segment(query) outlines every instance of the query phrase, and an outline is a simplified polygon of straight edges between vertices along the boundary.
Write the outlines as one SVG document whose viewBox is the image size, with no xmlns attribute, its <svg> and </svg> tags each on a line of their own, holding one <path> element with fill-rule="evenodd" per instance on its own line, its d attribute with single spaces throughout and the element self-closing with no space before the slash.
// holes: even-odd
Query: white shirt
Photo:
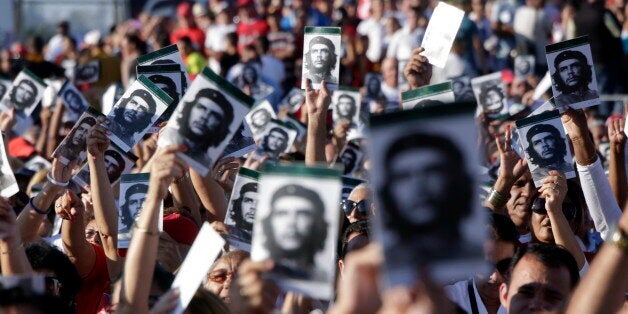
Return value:
<svg viewBox="0 0 628 314">
<path fill-rule="evenodd" d="M 419 47 L 422 40 L 424 34 L 424 30 L 422 28 L 418 28 L 412 31 L 406 25 L 404 27 L 393 34 L 388 47 L 387 53 L 387 57 L 391 58 L 395 58 L 398 60 L 406 60 L 410 59 L 411 54 L 414 49 Z"/>
<path fill-rule="evenodd" d="M 368 36 L 369 41 L 368 48 L 366 52 L 366 57 L 372 62 L 378 62 L 382 55 L 382 51 L 385 32 L 385 27 L 383 23 L 384 19 L 376 20 L 374 18 L 370 18 L 361 22 L 360 22 L 357 28 L 357 32 L 361 35 Z"/>
<path fill-rule="evenodd" d="M 470 298 L 468 288 L 468 280 L 463 280 L 450 285 L 444 287 L 445 293 L 449 299 L 457 304 L 464 310 L 468 313 L 472 313 Z M 475 281 L 472 278 L 473 284 L 473 292 L 477 305 L 478 313 L 483 314 L 489 314 L 479 295 Z M 507 314 L 506 310 L 501 304 L 497 313 L 500 314 Z"/>
<path fill-rule="evenodd" d="M 215 51 L 222 52 L 226 51 L 227 46 L 226 42 L 226 35 L 230 33 L 236 32 L 236 25 L 232 24 L 227 25 L 221 24 L 216 24 L 208 27 L 206 32 L 205 47 L 211 49 Z"/>
</svg>

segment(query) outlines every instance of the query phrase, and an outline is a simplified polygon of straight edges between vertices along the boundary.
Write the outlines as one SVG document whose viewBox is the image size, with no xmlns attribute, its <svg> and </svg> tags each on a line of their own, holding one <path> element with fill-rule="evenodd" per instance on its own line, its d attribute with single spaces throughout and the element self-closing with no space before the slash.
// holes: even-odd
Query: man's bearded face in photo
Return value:
<svg viewBox="0 0 628 314">
<path fill-rule="evenodd" d="M 331 52 L 328 46 L 324 44 L 317 43 L 317 44 L 312 45 L 309 52 L 310 56 L 311 65 L 309 70 L 316 73 L 328 73 L 331 68 L 330 59 L 331 61 Z"/>
<path fill-rule="evenodd" d="M 22 80 L 14 89 L 12 94 L 11 99 L 16 109 L 22 110 L 29 106 L 34 99 L 37 91 L 24 80 Z"/>
<path fill-rule="evenodd" d="M 280 132 L 274 131 L 270 131 L 267 138 L 267 146 L 270 151 L 274 152 L 278 152 L 284 145 L 287 140 Z"/>
<path fill-rule="evenodd" d="M 547 164 L 551 164 L 559 162 L 562 158 L 557 149 L 558 147 L 557 139 L 549 132 L 542 132 L 535 135 L 531 138 L 531 143 L 533 147 L 536 152 Z"/>
<path fill-rule="evenodd" d="M 586 84 L 585 80 L 583 76 L 583 65 L 579 60 L 575 59 L 568 59 L 559 63 L 558 67 L 558 71 L 561 79 L 564 83 L 565 87 L 570 90 L 575 90 L 581 87 L 582 84 Z"/>
<path fill-rule="evenodd" d="M 207 98 L 200 98 L 196 104 L 193 107 L 190 112 L 188 127 L 193 134 L 197 136 L 202 136 L 206 135 L 209 136 L 218 129 L 224 117 L 224 112 L 220 106 L 213 101 Z"/>
<path fill-rule="evenodd" d="M 81 123 L 77 128 L 74 133 L 74 135 L 71 140 L 72 145 L 77 146 L 79 146 L 84 145 L 86 138 L 88 132 L 91 127 L 92 126 L 88 123 Z"/>
<path fill-rule="evenodd" d="M 134 96 L 126 105 L 125 110 L 123 116 L 124 120 L 128 123 L 132 123 L 143 120 L 146 115 L 148 115 L 149 107 L 148 103 L 142 98 L 138 96 Z"/>
</svg>

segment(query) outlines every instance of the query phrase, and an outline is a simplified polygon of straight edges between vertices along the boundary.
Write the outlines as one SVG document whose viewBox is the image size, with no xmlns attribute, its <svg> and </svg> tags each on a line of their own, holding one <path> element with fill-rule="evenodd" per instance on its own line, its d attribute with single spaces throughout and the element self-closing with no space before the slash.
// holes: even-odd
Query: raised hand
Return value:
<svg viewBox="0 0 628 314">
<path fill-rule="evenodd" d="M 15 236 L 17 231 L 16 218 L 15 212 L 12 207 L 9 203 L 7 199 L 0 197 L 0 239 L 7 242 Z"/>
<path fill-rule="evenodd" d="M 524 172 L 528 170 L 526 159 L 520 157 L 512 148 L 511 144 L 512 138 L 512 131 L 510 126 L 507 126 L 504 136 L 503 142 L 496 133 L 495 136 L 495 142 L 499 151 L 500 159 L 499 177 L 508 180 L 515 180 L 521 176 Z"/>
<path fill-rule="evenodd" d="M 542 185 L 539 189 L 540 197 L 546 199 L 545 206 L 548 213 L 554 211 L 562 213 L 562 204 L 567 192 L 567 186 L 566 179 L 565 175 L 555 170 L 549 171 L 549 175 L 542 180 Z"/>
<path fill-rule="evenodd" d="M 243 298 L 242 302 L 238 302 L 242 308 L 237 309 L 238 312 L 251 313 L 270 313 L 274 310 L 275 303 L 280 291 L 276 284 L 272 281 L 268 279 L 264 279 L 264 273 L 273 269 L 274 264 L 271 260 L 267 260 L 258 262 L 254 262 L 247 260 L 242 263 L 238 270 L 238 277 L 237 284 L 240 289 L 230 289 L 232 303 L 239 298 Z"/>
<path fill-rule="evenodd" d="M 64 183 L 69 182 L 72 177 L 73 173 L 71 172 L 76 168 L 78 160 L 76 159 L 72 160 L 69 164 L 65 164 L 58 158 L 53 158 L 52 166 L 50 174 L 53 179 L 59 182 Z"/>
<path fill-rule="evenodd" d="M 111 132 L 101 125 L 99 124 L 105 122 L 104 118 L 100 117 L 98 122 L 95 126 L 91 128 L 89 132 L 86 140 L 88 153 L 93 156 L 102 156 L 110 144 L 110 139 L 106 136 L 111 134 Z"/>
<path fill-rule="evenodd" d="M 253 170 L 260 171 L 258 170 L 262 167 L 260 166 L 269 159 L 269 155 L 265 155 L 260 158 L 256 158 L 255 154 L 249 154 L 249 156 L 246 160 L 242 166 L 243 167 Z"/>
<path fill-rule="evenodd" d="M 428 59 L 425 57 L 419 54 L 426 50 L 423 48 L 418 48 L 413 50 L 410 58 L 403 71 L 403 73 L 410 86 L 411 89 L 415 89 L 424 86 L 429 85 L 432 75 L 432 65 L 428 63 Z"/>
<path fill-rule="evenodd" d="M 150 187 L 151 190 L 156 188 L 159 196 L 163 198 L 166 194 L 168 186 L 172 183 L 173 179 L 182 177 L 187 171 L 188 165 L 176 153 L 187 150 L 187 147 L 174 145 L 170 145 L 157 152 L 156 156 L 155 156 L 151 166 Z"/>
<path fill-rule="evenodd" d="M 329 106 L 331 102 L 331 96 L 329 91 L 324 80 L 320 84 L 320 88 L 317 90 L 312 89 L 311 84 L 311 80 L 308 79 L 306 86 L 306 106 L 308 114 L 309 120 L 316 118 L 326 118 L 327 113 Z"/>
<path fill-rule="evenodd" d="M 611 149 L 615 149 L 615 153 L 621 153 L 624 149 L 627 136 L 624 132 L 625 118 L 621 118 L 610 121 L 608 127 L 608 134 L 611 145 Z"/>
<path fill-rule="evenodd" d="M 16 122 L 15 117 L 15 109 L 13 106 L 10 110 L 1 112 L 0 115 L 0 131 L 5 132 L 7 132 L 12 129 Z"/>
<path fill-rule="evenodd" d="M 56 200 L 55 205 L 55 211 L 58 216 L 62 219 L 67 220 L 74 221 L 76 220 L 76 216 L 80 211 L 84 211 L 84 207 L 82 202 L 75 193 L 71 190 L 67 190 L 64 194 Z"/>
</svg>

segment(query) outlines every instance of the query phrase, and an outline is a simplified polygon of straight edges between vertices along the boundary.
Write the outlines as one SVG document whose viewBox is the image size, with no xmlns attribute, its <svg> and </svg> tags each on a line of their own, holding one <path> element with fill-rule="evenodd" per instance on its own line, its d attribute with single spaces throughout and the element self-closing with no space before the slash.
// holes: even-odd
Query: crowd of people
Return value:
<svg viewBox="0 0 628 314">
<path fill-rule="evenodd" d="M 242 187 L 238 198 L 230 199 L 240 167 L 263 172 L 266 164 L 304 163 L 312 167 L 345 165 L 344 174 L 361 182 L 345 191 L 337 210 L 343 219 L 337 239 L 335 293 L 330 301 L 283 289 L 266 274 L 280 266 L 274 260 L 252 261 L 249 252 L 225 246 L 186 308 L 187 313 L 521 313 L 525 312 L 610 313 L 628 311 L 628 180 L 626 151 L 628 100 L 621 94 L 628 91 L 628 8 L 623 1 L 499 0 L 452 0 L 446 2 L 466 12 L 444 68 L 433 67 L 422 53 L 423 35 L 438 1 L 398 0 L 293 0 L 289 1 L 217 0 L 180 3 L 174 17 L 152 15 L 144 12 L 103 32 L 94 29 L 79 38 L 67 21 L 60 22 L 52 39 L 35 36 L 0 49 L 0 83 L 0 93 L 8 93 L 10 84 L 25 68 L 49 84 L 40 105 L 27 118 L 19 115 L 23 103 L 33 102 L 37 88 L 22 80 L 1 106 L 0 123 L 6 159 L 0 153 L 0 191 L 7 186 L 8 169 L 13 173 L 20 191 L 0 201 L 0 311 L 11 313 L 172 313 L 178 305 L 179 291 L 170 287 L 204 221 L 222 235 L 241 232 L 225 224 L 225 219 L 240 220 L 245 231 L 252 231 L 259 187 L 251 182 Z M 138 77 L 138 58 L 176 43 L 191 83 L 207 67 L 254 99 L 271 103 L 247 117 L 260 151 L 268 153 L 261 158 L 255 149 L 244 155 L 210 160 L 206 150 L 218 147 L 236 116 L 222 93 L 209 88 L 199 91 L 192 103 L 181 101 L 187 111 L 178 123 L 184 142 L 159 147 L 160 131 L 146 134 L 132 148 L 132 159 L 111 148 L 111 133 L 130 144 L 139 136 L 115 120 L 147 118 L 139 128 L 147 129 L 156 106 L 148 92 L 137 90 L 127 99 L 120 97 Z M 372 164 L 368 153 L 380 148 L 368 138 L 368 117 L 402 111 L 401 93 L 463 77 L 469 79 L 498 72 L 505 89 L 485 90 L 477 98 L 463 86 L 451 85 L 457 100 L 477 101 L 477 148 L 480 172 L 460 166 L 464 157 L 437 135 L 413 133 L 392 144 L 387 154 L 387 183 L 383 194 L 370 184 Z M 445 284 L 436 281 L 422 260 L 417 262 L 418 277 L 415 284 L 389 287 L 382 283 L 383 267 L 403 260 L 387 261 L 379 236 L 372 231 L 372 220 L 392 216 L 404 248 L 430 247 L 439 258 L 474 249 L 492 269 L 487 273 L 468 274 L 469 279 Z M 589 100 L 601 97 L 598 105 L 560 111 L 565 134 L 551 125 L 535 125 L 524 137 L 517 134 L 514 122 L 529 115 L 552 97 L 552 89 L 542 83 L 547 72 L 558 83 L 555 105 L 572 105 L 571 92 Z M 487 234 L 482 247 L 467 247 L 457 228 L 446 224 L 448 216 L 469 216 L 471 208 L 441 208 L 456 202 L 465 204 L 477 198 L 487 219 L 482 231 Z M 309 254 L 276 244 L 276 256 L 307 260 L 303 273 L 313 272 L 314 256 L 328 235 L 322 212 L 319 220 L 300 225 L 312 236 Z M 562 53 L 548 67 L 545 46 L 586 35 L 591 46 L 592 64 L 583 55 Z M 305 207 L 320 212 L 323 201 L 314 193 L 295 183 L 278 190 L 272 204 L 288 212 L 293 203 L 280 201 L 284 194 L 299 193 L 311 196 Z M 303 76 L 307 83 L 320 81 L 360 90 L 360 103 L 348 95 L 332 105 L 332 92 L 326 88 L 300 90 Z M 323 36 L 304 47 L 305 26 L 341 27 L 341 51 Z M 132 173 L 150 173 L 149 183 L 120 192 L 118 180 L 128 164 Z M 37 275 L 45 276 L 44 293 L 35 293 L 25 284 L 11 284 L 5 278 Z M 57 96 L 65 80 L 71 81 L 89 104 L 91 115 L 78 121 L 79 95 L 71 90 Z M 304 126 L 305 134 L 289 134 L 282 128 L 264 129 L 277 124 L 289 117 Z M 410 156 L 410 169 L 399 160 L 427 145 L 439 148 L 441 155 Z M 187 164 L 181 152 L 213 168 L 204 176 Z M 460 243 L 428 243 L 436 231 Z M 265 223 L 289 224 L 294 217 L 269 215 Z M 516 69 L 515 58 L 532 55 L 528 70 Z M 118 234 L 133 232 L 127 249 L 119 247 Z M 285 229 L 269 227 L 273 238 L 290 238 Z M 492 112 L 492 97 L 506 104 L 506 111 Z M 159 86 L 178 103 L 177 86 Z M 84 162 L 83 188 L 72 180 Z M 135 216 L 119 217 L 119 207 L 132 208 Z M 431 212 L 415 208 L 421 201 L 435 207 Z M 330 73 L 339 58 L 340 73 L 336 79 Z M 522 137 L 530 143 L 525 154 L 518 144 Z M 575 168 L 576 178 L 566 178 L 566 167 Z M 541 165 L 542 175 L 530 170 L 530 163 Z M 597 79 L 597 90 L 588 90 L 592 75 Z M 110 110 L 120 100 L 124 111 Z M 124 204 L 117 204 L 118 194 L 126 195 Z M 67 135 L 67 144 L 54 154 Z M 238 211 L 227 213 L 230 202 Z M 303 73 L 303 62 L 312 68 Z"/>
</svg>

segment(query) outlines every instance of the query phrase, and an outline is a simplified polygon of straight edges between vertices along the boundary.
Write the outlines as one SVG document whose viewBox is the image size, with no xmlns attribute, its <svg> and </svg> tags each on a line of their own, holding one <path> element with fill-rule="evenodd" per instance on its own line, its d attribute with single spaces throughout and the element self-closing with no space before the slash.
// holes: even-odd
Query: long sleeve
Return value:
<svg viewBox="0 0 628 314">
<path fill-rule="evenodd" d="M 596 229 L 601 235 L 603 239 L 605 239 L 612 225 L 616 224 L 621 215 L 621 211 L 615 199 L 609 182 L 607 179 L 599 158 L 593 163 L 586 166 L 577 165 L 577 169 L 579 174 L 580 180 L 586 203 L 588 207 L 590 215 L 592 218 Z"/>
</svg>

